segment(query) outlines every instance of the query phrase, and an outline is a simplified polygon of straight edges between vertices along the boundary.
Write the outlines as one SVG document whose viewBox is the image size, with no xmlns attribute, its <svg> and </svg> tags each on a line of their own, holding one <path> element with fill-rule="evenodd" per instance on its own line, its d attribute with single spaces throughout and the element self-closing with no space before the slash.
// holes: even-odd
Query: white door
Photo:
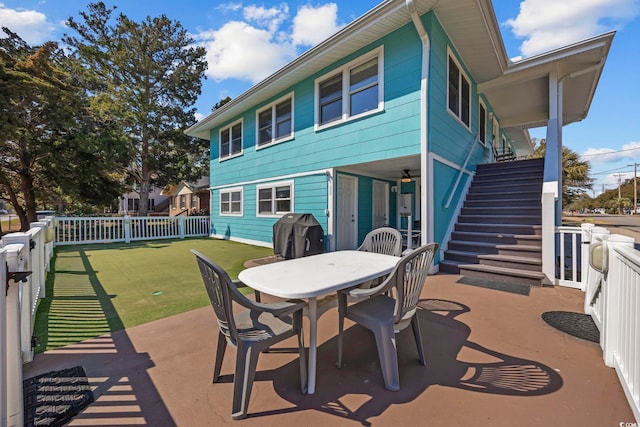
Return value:
<svg viewBox="0 0 640 427">
<path fill-rule="evenodd" d="M 357 178 L 345 175 L 338 175 L 337 180 L 337 211 L 336 250 L 355 249 L 357 246 Z"/>
<path fill-rule="evenodd" d="M 389 184 L 381 181 L 373 181 L 373 229 L 378 228 L 389 224 Z"/>
</svg>

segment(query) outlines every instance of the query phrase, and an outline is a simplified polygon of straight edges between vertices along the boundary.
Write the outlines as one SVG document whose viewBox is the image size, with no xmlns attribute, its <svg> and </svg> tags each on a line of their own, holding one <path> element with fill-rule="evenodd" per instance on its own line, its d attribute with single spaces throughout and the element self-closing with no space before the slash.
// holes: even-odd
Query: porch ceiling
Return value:
<svg viewBox="0 0 640 427">
<path fill-rule="evenodd" d="M 549 115 L 549 75 L 554 72 L 563 83 L 563 107 L 562 116 L 564 125 L 583 120 L 587 115 L 606 59 L 615 33 L 610 32 L 561 49 L 514 63 L 500 77 L 478 84 L 478 91 L 486 96 L 494 109 L 501 126 L 505 128 L 516 144 L 516 148 L 526 149 L 526 142 L 518 139 L 523 129 L 546 126 Z"/>
<path fill-rule="evenodd" d="M 346 166 L 338 168 L 339 171 L 352 173 L 392 181 L 396 181 L 401 178 L 403 170 L 409 170 L 411 177 L 418 177 L 420 174 L 420 155 L 403 157 Z"/>
</svg>

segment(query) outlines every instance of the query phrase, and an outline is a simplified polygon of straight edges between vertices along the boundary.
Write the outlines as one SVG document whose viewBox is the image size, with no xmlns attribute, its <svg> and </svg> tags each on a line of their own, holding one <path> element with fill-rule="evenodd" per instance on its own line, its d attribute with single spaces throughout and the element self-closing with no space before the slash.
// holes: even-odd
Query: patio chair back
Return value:
<svg viewBox="0 0 640 427">
<path fill-rule="evenodd" d="M 436 251 L 438 247 L 438 243 L 430 243 L 419 248 L 402 258 L 398 263 L 392 276 L 395 280 L 396 300 L 396 304 L 394 312 L 394 324 L 399 325 L 396 329 L 402 329 L 401 323 L 409 323 L 415 314 L 418 302 Z"/>
<path fill-rule="evenodd" d="M 237 332 L 232 309 L 232 300 L 229 294 L 231 287 L 236 288 L 226 271 L 214 263 L 208 260 L 200 254 L 192 251 L 196 256 L 197 261 L 206 290 L 212 307 L 216 316 L 220 333 L 224 335 L 225 339 L 232 345 L 237 346 Z"/>
<path fill-rule="evenodd" d="M 402 252 L 402 234 L 397 230 L 390 227 L 381 227 L 371 231 L 366 235 L 362 244 L 358 249 L 358 250 L 383 254 L 397 256 L 401 256 Z"/>
<path fill-rule="evenodd" d="M 252 301 L 243 295 L 237 288 L 241 283 L 234 283 L 222 268 L 193 249 L 210 301 L 217 318 L 219 332 L 213 376 L 213 383 L 219 379 L 227 343 L 237 348 L 232 409 L 232 419 L 241 419 L 246 417 L 259 355 L 273 345 L 291 337 L 297 336 L 300 367 L 301 391 L 306 391 L 306 359 L 302 331 L 302 313 L 305 303 L 300 301 L 290 301 L 267 304 Z M 246 309 L 234 314 L 233 308 L 235 302 Z"/>
</svg>

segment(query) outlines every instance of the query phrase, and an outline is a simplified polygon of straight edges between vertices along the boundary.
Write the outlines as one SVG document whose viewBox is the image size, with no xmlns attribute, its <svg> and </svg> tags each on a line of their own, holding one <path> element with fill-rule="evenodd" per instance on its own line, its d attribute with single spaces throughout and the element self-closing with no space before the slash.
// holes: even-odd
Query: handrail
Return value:
<svg viewBox="0 0 640 427">
<path fill-rule="evenodd" d="M 469 161 L 474 149 L 476 145 L 479 141 L 479 135 L 477 135 L 467 155 L 464 163 L 460 169 L 458 176 L 449 196 L 448 200 L 444 206 L 445 209 L 449 208 L 450 205 L 460 183 L 463 174 Z"/>
</svg>

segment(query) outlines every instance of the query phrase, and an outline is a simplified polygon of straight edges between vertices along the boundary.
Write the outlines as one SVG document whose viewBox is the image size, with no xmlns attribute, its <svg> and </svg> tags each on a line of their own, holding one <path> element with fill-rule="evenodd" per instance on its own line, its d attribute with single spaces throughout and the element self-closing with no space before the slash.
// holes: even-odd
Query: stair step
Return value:
<svg viewBox="0 0 640 427">
<path fill-rule="evenodd" d="M 446 250 L 444 254 L 445 260 L 457 261 L 461 263 L 478 264 L 478 253 L 469 251 L 451 250 Z"/>
<path fill-rule="evenodd" d="M 497 245 L 498 254 L 508 256 L 513 256 L 537 258 L 541 258 L 542 246 L 516 245 Z"/>
<path fill-rule="evenodd" d="M 541 194 L 542 188 L 542 181 L 535 183 L 520 183 L 512 179 L 512 180 L 498 184 L 490 182 L 484 183 L 472 183 L 469 189 L 469 193 L 486 193 L 501 194 L 517 192 L 536 192 Z"/>
<path fill-rule="evenodd" d="M 460 231 L 453 231 L 452 233 L 451 240 L 461 241 L 465 241 L 488 242 L 498 244 L 517 244 L 521 243 L 533 246 L 541 246 L 541 236 L 535 235 L 531 235 L 511 234 L 499 232 Z"/>
<path fill-rule="evenodd" d="M 466 207 L 466 206 L 461 209 L 461 215 L 541 215 L 541 206 L 536 207 L 508 206 L 475 207 Z"/>
<path fill-rule="evenodd" d="M 461 265 L 465 265 L 467 262 L 448 259 L 444 259 L 438 264 L 439 272 L 445 273 L 458 274 L 460 273 L 459 266 Z"/>
<path fill-rule="evenodd" d="M 536 215 L 459 215 L 458 222 L 469 223 L 498 224 L 510 224 L 533 225 L 537 225 L 541 224 L 541 214 Z"/>
<path fill-rule="evenodd" d="M 506 202 L 511 204 L 515 201 L 521 199 L 534 200 L 541 204 L 541 190 L 529 191 L 521 191 L 510 193 L 497 193 L 490 190 L 492 189 L 484 189 L 481 191 L 469 192 L 465 200 L 468 201 L 474 201 L 478 200 L 483 201 L 490 201 L 496 203 L 502 203 Z"/>
<path fill-rule="evenodd" d="M 480 265 L 486 265 L 509 268 L 524 270 L 536 271 L 541 272 L 542 270 L 542 262 L 541 258 L 536 258 L 506 255 L 486 254 L 488 255 L 479 255 L 478 260 Z"/>
<path fill-rule="evenodd" d="M 472 232 L 501 233 L 505 233 L 524 235 L 535 235 L 540 236 L 542 231 L 541 225 L 537 224 L 507 224 L 485 223 L 470 223 L 458 222 L 455 226 L 455 231 Z"/>
<path fill-rule="evenodd" d="M 517 269 L 477 264 L 459 265 L 460 274 L 477 277 L 489 278 L 496 281 L 511 282 L 528 284 L 534 286 L 541 286 L 544 282 L 545 276 L 542 272 Z"/>
<path fill-rule="evenodd" d="M 480 197 L 469 200 L 470 199 L 465 200 L 464 207 L 474 208 L 479 207 L 510 206 L 511 205 L 521 207 L 527 207 L 541 209 L 541 199 L 539 193 L 534 197 L 528 198 L 512 198 L 514 199 Z"/>
</svg>

